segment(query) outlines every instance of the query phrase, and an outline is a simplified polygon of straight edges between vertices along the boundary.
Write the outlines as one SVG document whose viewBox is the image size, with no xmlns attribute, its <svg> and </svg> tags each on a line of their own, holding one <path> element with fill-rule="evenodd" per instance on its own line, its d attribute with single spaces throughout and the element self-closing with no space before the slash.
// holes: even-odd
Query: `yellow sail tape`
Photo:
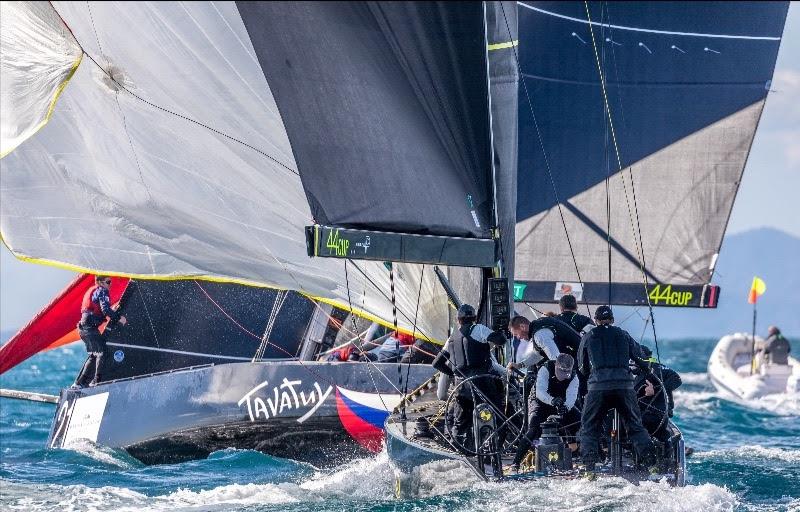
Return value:
<svg viewBox="0 0 800 512">
<path fill-rule="evenodd" d="M 56 88 L 53 96 L 51 100 L 45 117 L 33 130 L 29 135 L 10 148 L 5 151 L 0 153 L 0 159 L 6 156 L 19 146 L 23 142 L 37 133 L 48 123 L 54 111 L 57 101 L 68 83 L 73 77 L 82 61 L 83 55 L 83 51 L 81 53 L 73 64 L 69 72 L 65 78 Z"/>
<path fill-rule="evenodd" d="M 503 49 L 510 48 L 518 46 L 519 42 L 518 40 L 514 40 L 501 43 L 496 43 L 487 45 L 487 50 L 491 51 Z"/>
<path fill-rule="evenodd" d="M 250 280 L 206 275 L 154 275 L 98 270 L 53 260 L 31 257 L 15 253 L 5 242 L 4 238 L 0 232 L 0 240 L 16 258 L 24 262 L 48 266 L 81 273 L 145 280 L 165 281 L 196 280 L 221 283 L 235 284 L 253 287 L 281 290 L 287 290 L 284 288 L 273 286 Z M 312 295 L 301 291 L 296 292 L 309 299 L 331 305 L 377 323 L 387 328 L 394 330 L 394 324 L 364 310 L 334 299 Z M 416 330 L 413 331 L 398 327 L 399 331 L 431 342 L 440 345 L 444 345 L 444 341 L 432 338 Z"/>
</svg>

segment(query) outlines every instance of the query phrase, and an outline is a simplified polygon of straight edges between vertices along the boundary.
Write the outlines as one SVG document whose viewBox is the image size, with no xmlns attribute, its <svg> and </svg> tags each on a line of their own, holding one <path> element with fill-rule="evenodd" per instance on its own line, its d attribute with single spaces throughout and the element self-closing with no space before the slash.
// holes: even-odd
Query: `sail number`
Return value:
<svg viewBox="0 0 800 512">
<path fill-rule="evenodd" d="M 690 291 L 673 291 L 672 285 L 656 285 L 649 293 L 649 298 L 654 305 L 662 304 L 668 306 L 687 306 L 693 297 L 693 293 Z"/>
<path fill-rule="evenodd" d="M 334 230 L 330 230 L 327 239 L 326 247 L 329 249 L 329 254 L 333 254 L 340 257 L 346 256 L 348 252 L 350 244 L 350 241 L 345 238 L 340 237 L 338 228 Z"/>
</svg>

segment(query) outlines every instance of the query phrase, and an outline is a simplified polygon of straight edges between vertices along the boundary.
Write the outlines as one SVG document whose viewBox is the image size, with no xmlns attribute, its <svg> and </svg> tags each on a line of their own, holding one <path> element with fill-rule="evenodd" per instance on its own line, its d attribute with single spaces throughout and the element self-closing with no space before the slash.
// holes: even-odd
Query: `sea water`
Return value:
<svg viewBox="0 0 800 512">
<path fill-rule="evenodd" d="M 481 483 L 470 472 L 454 463 L 434 463 L 424 468 L 420 497 L 402 502 L 393 498 L 394 478 L 385 452 L 322 470 L 309 465 L 249 451 L 225 450 L 212 454 L 208 459 L 172 465 L 145 466 L 123 452 L 87 444 L 75 450 L 48 450 L 44 448 L 55 406 L 0 398 L 0 510 L 49 511 L 204 511 L 208 510 L 301 511 L 431 510 L 452 512 L 464 510 L 631 511 L 639 512 L 757 510 L 800 511 L 800 411 L 779 402 L 755 403 L 750 408 L 720 399 L 708 379 L 704 369 L 715 340 L 677 340 L 661 342 L 661 360 L 681 373 L 684 384 L 675 394 L 675 421 L 696 453 L 688 459 L 689 486 L 675 489 L 664 483 L 649 482 L 636 486 L 619 479 L 501 483 Z M 36 356 L 0 377 L 0 387 L 54 393 L 71 383 L 85 356 L 78 344 Z"/>
</svg>

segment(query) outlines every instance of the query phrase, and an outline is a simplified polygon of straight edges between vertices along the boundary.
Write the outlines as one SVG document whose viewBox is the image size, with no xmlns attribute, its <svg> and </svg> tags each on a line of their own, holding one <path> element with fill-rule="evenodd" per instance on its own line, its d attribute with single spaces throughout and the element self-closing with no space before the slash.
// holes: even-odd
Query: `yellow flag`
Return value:
<svg viewBox="0 0 800 512">
<path fill-rule="evenodd" d="M 763 295 L 766 290 L 766 285 L 764 281 L 758 277 L 754 277 L 749 294 L 748 301 L 751 304 L 755 304 L 759 296 Z"/>
</svg>

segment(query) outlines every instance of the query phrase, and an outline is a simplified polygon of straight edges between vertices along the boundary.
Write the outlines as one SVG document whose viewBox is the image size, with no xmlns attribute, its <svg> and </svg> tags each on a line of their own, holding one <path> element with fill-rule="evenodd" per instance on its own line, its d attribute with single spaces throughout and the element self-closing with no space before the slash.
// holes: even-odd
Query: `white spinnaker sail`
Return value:
<svg viewBox="0 0 800 512">
<path fill-rule="evenodd" d="M 3 4 L 3 17 L 14 11 L 15 44 L 4 36 L 2 49 L 3 151 L 7 133 L 16 133 L 18 147 L 2 159 L 1 222 L 3 241 L 18 257 L 84 271 L 158 279 L 197 277 L 293 289 L 347 308 L 349 303 L 366 315 L 390 323 L 393 317 L 388 270 L 380 263 L 317 259 L 306 256 L 303 226 L 313 223 L 284 125 L 234 3 L 103 3 Z M 446 298 L 431 269 L 399 263 L 395 267 L 395 296 L 400 327 L 442 340 L 448 327 Z M 21 109 L 6 110 L 6 98 L 15 105 L 32 102 L 26 112 L 46 112 L 58 88 L 64 87 L 47 124 L 28 140 L 40 122 L 34 119 L 18 129 Z M 40 40 L 53 41 L 53 57 L 34 68 L 23 63 L 41 53 Z M 29 83 L 29 92 L 7 86 L 6 76 L 24 77 Z M 82 49 L 95 61 L 85 57 L 66 86 L 62 87 Z"/>
</svg>

